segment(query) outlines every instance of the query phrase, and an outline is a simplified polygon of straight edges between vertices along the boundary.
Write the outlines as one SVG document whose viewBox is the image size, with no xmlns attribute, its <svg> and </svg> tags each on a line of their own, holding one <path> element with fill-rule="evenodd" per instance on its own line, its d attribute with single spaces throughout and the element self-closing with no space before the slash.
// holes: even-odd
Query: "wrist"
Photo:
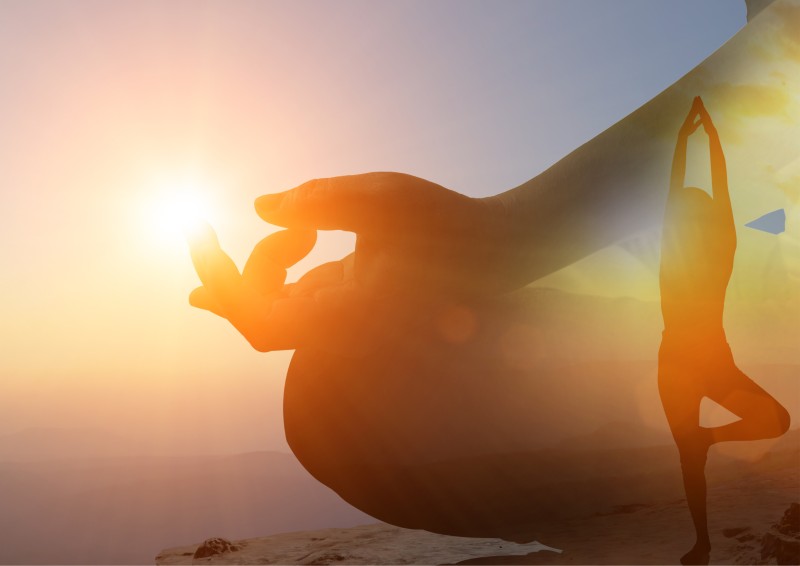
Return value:
<svg viewBox="0 0 800 566">
<path fill-rule="evenodd" d="M 483 233 L 491 240 L 495 240 L 499 243 L 511 243 L 508 242 L 511 231 L 510 227 L 512 223 L 512 215 L 509 207 L 502 195 L 493 195 L 495 196 L 474 199 L 478 207 L 480 217 L 479 224 Z"/>
<path fill-rule="evenodd" d="M 527 263 L 525 246 L 521 241 L 517 218 L 519 211 L 515 211 L 514 207 L 505 194 L 476 199 L 480 219 L 478 223 L 481 240 L 479 246 L 483 251 L 485 269 L 493 274 L 496 282 L 495 292 L 509 291 L 523 286 L 529 282 L 524 274 Z"/>
</svg>

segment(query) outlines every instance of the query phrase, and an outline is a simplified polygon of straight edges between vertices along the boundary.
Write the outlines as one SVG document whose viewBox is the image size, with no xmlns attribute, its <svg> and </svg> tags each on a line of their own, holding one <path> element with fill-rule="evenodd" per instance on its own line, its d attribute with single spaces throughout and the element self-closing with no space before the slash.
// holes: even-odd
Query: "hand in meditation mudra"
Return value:
<svg viewBox="0 0 800 566">
<path fill-rule="evenodd" d="M 447 534 L 569 544 L 569 535 L 559 530 L 563 520 L 609 512 L 617 506 L 675 496 L 673 477 L 681 477 L 671 447 L 608 451 L 602 444 L 582 451 L 560 442 L 596 425 L 624 419 L 637 411 L 628 382 L 601 364 L 574 361 L 586 349 L 601 343 L 610 321 L 592 336 L 577 331 L 592 317 L 573 296 L 526 285 L 622 240 L 661 227 L 667 202 L 661 274 L 665 330 L 659 358 L 658 384 L 667 418 L 680 452 L 686 493 L 699 538 L 685 562 L 708 560 L 703 468 L 707 449 L 714 442 L 779 435 L 789 423 L 786 411 L 735 367 L 722 330 L 721 313 L 735 245 L 722 153 L 713 123 L 697 99 L 680 133 L 668 191 L 675 132 L 703 74 L 694 73 L 528 182 L 491 198 L 470 198 L 423 179 L 399 173 L 373 173 L 311 181 L 289 191 L 258 198 L 255 211 L 267 222 L 286 228 L 260 241 L 241 272 L 222 250 L 210 226 L 193 238 L 190 251 L 202 285 L 190 295 L 191 304 L 225 318 L 259 351 L 295 349 L 285 384 L 284 419 L 287 440 L 297 458 L 310 473 L 354 506 L 387 523 Z M 317 230 L 345 230 L 357 233 L 355 253 L 315 268 L 292 284 L 285 284 L 286 270 L 313 249 Z M 710 137 L 715 198 L 682 186 L 687 136 L 701 124 Z M 745 58 L 747 43 L 775 30 L 755 20 L 704 63 L 704 71 L 722 69 L 716 80 L 728 80 L 730 58 Z M 708 395 L 744 418 L 740 422 L 710 430 L 698 426 L 700 397 Z M 791 19 L 781 33 L 798 35 L 796 22 Z"/>
</svg>

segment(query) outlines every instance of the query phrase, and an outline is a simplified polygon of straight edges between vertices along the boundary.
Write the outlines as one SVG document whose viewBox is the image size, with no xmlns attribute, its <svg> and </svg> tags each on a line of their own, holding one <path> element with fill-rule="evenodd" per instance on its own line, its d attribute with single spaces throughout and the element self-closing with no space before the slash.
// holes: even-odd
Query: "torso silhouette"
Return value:
<svg viewBox="0 0 800 566">
<path fill-rule="evenodd" d="M 716 202 L 705 192 L 696 188 L 683 188 L 670 197 L 665 224 L 660 275 L 662 313 L 667 331 L 675 331 L 685 336 L 694 336 L 705 331 L 721 331 L 726 289 L 732 272 L 736 243 L 736 235 L 730 210 Z"/>
</svg>

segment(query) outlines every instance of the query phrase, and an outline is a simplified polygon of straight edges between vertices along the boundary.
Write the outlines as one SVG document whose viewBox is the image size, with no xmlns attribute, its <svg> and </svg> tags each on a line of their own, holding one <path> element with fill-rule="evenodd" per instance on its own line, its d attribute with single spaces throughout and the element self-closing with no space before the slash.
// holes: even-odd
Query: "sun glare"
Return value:
<svg viewBox="0 0 800 566">
<path fill-rule="evenodd" d="M 211 221 L 212 209 L 209 188 L 207 184 L 193 180 L 182 180 L 177 182 L 165 183 L 160 183 L 152 193 L 145 207 L 147 228 L 151 239 L 155 240 L 157 245 L 172 245 L 180 243 L 181 245 L 206 222 Z"/>
<path fill-rule="evenodd" d="M 209 209 L 206 200 L 200 193 L 182 191 L 165 196 L 154 212 L 158 226 L 165 231 L 178 231 L 182 233 L 190 231 L 199 223 L 208 218 Z"/>
</svg>

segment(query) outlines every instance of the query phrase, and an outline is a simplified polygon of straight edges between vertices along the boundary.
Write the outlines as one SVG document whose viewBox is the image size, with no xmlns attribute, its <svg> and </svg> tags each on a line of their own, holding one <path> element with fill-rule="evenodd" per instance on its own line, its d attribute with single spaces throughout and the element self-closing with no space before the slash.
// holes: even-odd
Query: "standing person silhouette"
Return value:
<svg viewBox="0 0 800 566">
<path fill-rule="evenodd" d="M 735 366 L 723 327 L 723 313 L 726 289 L 732 272 L 736 245 L 736 235 L 728 189 L 725 159 L 716 129 L 700 98 L 696 97 L 689 113 L 680 129 L 674 156 L 663 231 L 660 276 L 661 298 L 664 329 L 659 355 L 658 387 L 663 407 L 679 452 L 687 501 L 697 536 L 694 547 L 680 559 L 682 564 L 709 564 L 710 543 L 707 522 L 705 464 L 709 447 L 717 442 L 753 440 L 778 437 L 788 430 L 790 418 L 785 408 Z M 701 124 L 709 138 L 712 190 L 713 198 L 701 189 L 684 186 L 688 138 Z M 721 426 L 707 428 L 699 425 L 700 402 L 706 396 L 738 416 L 740 420 Z"/>
</svg>

